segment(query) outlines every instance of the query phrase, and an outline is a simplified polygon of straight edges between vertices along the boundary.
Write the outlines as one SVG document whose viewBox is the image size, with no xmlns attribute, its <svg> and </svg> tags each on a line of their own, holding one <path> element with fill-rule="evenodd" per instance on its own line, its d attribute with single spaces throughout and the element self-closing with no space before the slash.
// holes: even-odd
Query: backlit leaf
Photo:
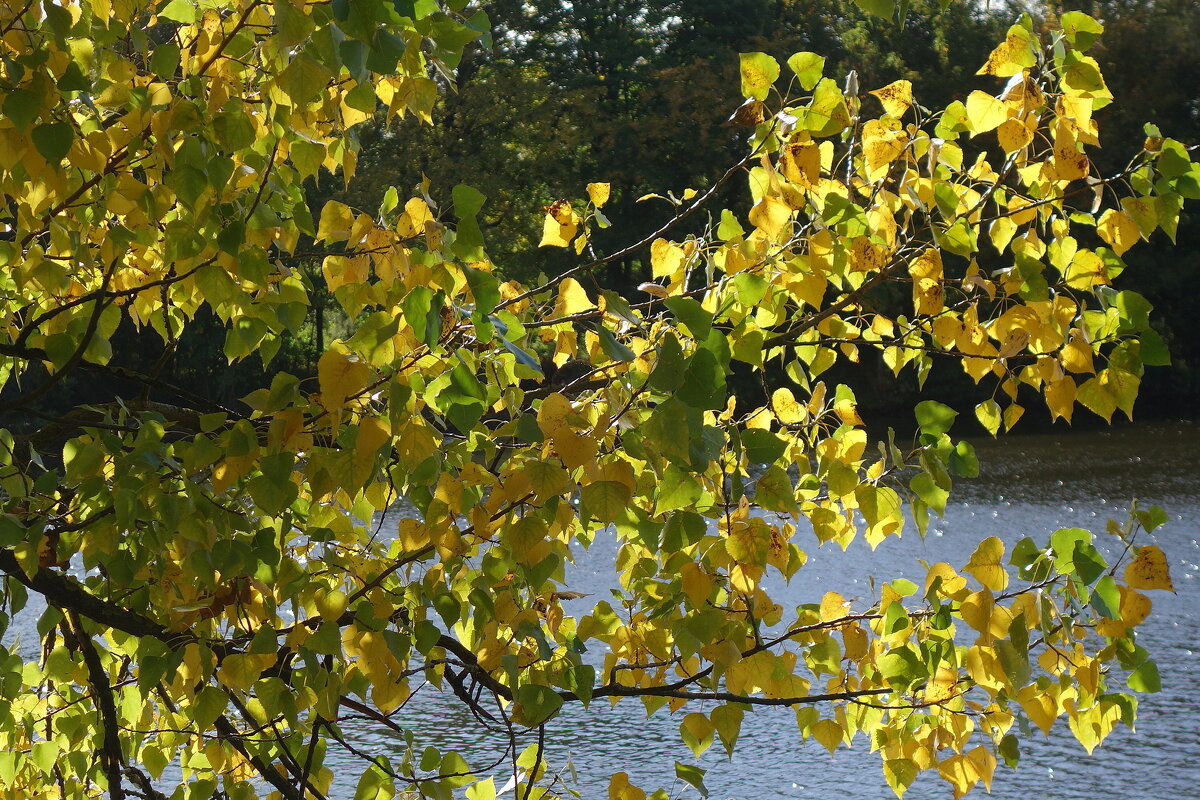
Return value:
<svg viewBox="0 0 1200 800">
<path fill-rule="evenodd" d="M 761 101 L 766 99 L 771 87 L 778 78 L 780 73 L 779 63 L 772 57 L 764 53 L 740 53 L 741 89 L 743 96 L 754 98 Z"/>
<path fill-rule="evenodd" d="M 1161 549 L 1155 545 L 1147 545 L 1137 548 L 1135 559 L 1125 568 L 1124 577 L 1128 586 L 1134 589 L 1161 589 L 1173 592 L 1175 591 L 1171 580 L 1168 563 L 1165 555 Z"/>
</svg>

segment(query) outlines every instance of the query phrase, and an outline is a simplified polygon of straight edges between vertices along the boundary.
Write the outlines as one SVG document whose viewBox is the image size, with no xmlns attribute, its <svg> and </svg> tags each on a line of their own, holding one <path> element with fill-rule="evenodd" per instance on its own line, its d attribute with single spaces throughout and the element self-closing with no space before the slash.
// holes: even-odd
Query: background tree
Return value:
<svg viewBox="0 0 1200 800">
<path fill-rule="evenodd" d="M 0 648 L 0 785 L 12 796 L 157 796 L 168 780 L 180 797 L 325 797 L 331 748 L 363 761 L 359 795 L 494 796 L 489 772 L 509 763 L 522 799 L 563 793 L 544 761 L 544 726 L 564 705 L 617 700 L 682 711 L 684 742 L 735 745 L 744 714 L 764 705 L 794 707 L 799 732 L 831 748 L 868 734 L 898 795 L 923 771 L 936 771 L 960 797 L 1009 761 L 1025 722 L 1046 731 L 1062 716 L 1087 750 L 1136 716 L 1132 692 L 1157 689 L 1157 667 L 1135 638 L 1153 590 L 1172 588 L 1163 552 L 1143 539 L 1166 515 L 1136 508 L 1110 565 L 1086 530 L 1058 530 L 1047 542 L 982 540 L 966 565 L 931 564 L 923 583 L 886 579 L 861 600 L 832 593 L 789 612 L 770 596 L 768 576 L 795 577 L 813 545 L 882 540 L 943 511 L 954 477 L 976 473 L 973 448 L 949 437 L 955 413 L 937 401 L 917 404 L 915 440 L 869 442 L 852 388 L 826 378 L 873 350 L 889 370 L 926 376 L 939 360 L 994 388 L 975 416 L 995 433 L 1024 414 L 1023 386 L 1068 420 L 1080 404 L 1105 418 L 1131 413 L 1144 365 L 1164 359 L 1142 295 L 1113 286 L 1135 241 L 1175 227 L 1183 199 L 1196 196 L 1200 169 L 1180 142 L 1156 136 L 1116 175 L 1094 169 L 1095 112 L 1112 98 L 1089 50 L 1102 26 L 1078 12 L 1042 25 L 1023 17 L 986 60 L 984 86 L 935 114 L 919 107 L 908 81 L 856 86 L 814 53 L 740 55 L 737 80 L 753 130 L 744 155 L 699 193 L 668 195 L 656 229 L 613 250 L 598 242 L 615 188 L 597 180 L 545 210 L 539 240 L 565 266 L 544 279 L 513 282 L 487 258 L 482 194 L 466 185 L 385 192 L 374 215 L 332 199 L 312 215 L 301 184 L 325 169 L 353 177 L 364 126 L 379 109 L 429 120 L 466 44 L 487 34 L 484 18 L 458 2 L 119 2 L 85 0 L 0 9 L 0 137 L 2 366 L 5 412 L 20 425 L 0 431 L 0 624 L 7 628 L 34 592 L 44 600 L 37 661 Z M 188 329 L 219 319 L 227 361 L 270 360 L 305 325 L 314 291 L 329 292 L 349 324 L 320 353 L 315 378 L 267 369 L 236 408 L 163 378 Z M 341 727 L 347 712 L 402 731 L 414 680 L 428 680 L 501 742 L 495 761 L 473 764 L 438 745 L 388 756 L 356 749 Z M 563 565 L 601 535 L 616 538 L 615 596 L 567 617 Z M 635 256 L 650 266 L 641 303 L 591 285 L 588 276 Z M 112 394 L 59 413 L 44 404 L 69 376 L 84 374 Z M 595 76 L 601 31 L 616 45 L 641 46 L 617 18 L 577 41 Z M 122 325 L 154 361 L 144 372 L 112 363 Z M 759 376 L 763 403 L 738 403 L 728 383 L 739 372 Z M 750 199 L 744 214 L 717 205 L 719 192 L 745 178 Z M 645 797 L 618 771 L 610 796 Z M 403 496 L 409 504 L 377 531 L 370 523 Z M 320 282 L 302 267 L 320 259 Z"/>
</svg>

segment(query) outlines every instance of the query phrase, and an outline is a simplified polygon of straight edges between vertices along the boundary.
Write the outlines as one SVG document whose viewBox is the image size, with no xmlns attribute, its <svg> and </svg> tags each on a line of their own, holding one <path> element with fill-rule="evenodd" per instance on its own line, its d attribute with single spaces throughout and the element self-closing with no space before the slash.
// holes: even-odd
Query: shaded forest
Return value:
<svg viewBox="0 0 1200 800">
<path fill-rule="evenodd" d="M 913 1 L 902 27 L 835 0 L 578 0 L 574 2 L 497 0 L 485 5 L 492 29 L 481 45 L 469 45 L 454 75 L 438 75 L 444 91 L 430 99 L 425 114 L 386 121 L 386 108 L 357 130 L 362 148 L 352 181 L 324 172 L 306 188 L 312 210 L 334 198 L 370 215 L 377 214 L 390 186 L 397 186 L 400 199 L 422 192 L 447 220 L 453 221 L 452 187 L 468 183 L 487 197 L 480 219 L 490 258 L 504 275 L 527 282 L 563 271 L 574 256 L 560 248 L 537 248 L 546 207 L 560 199 L 580 198 L 589 181 L 611 182 L 613 196 L 604 210 L 611 225 L 590 242 L 598 255 L 615 251 L 651 232 L 672 213 L 672 197 L 643 197 L 669 189 L 675 198 L 711 187 L 743 154 L 748 131 L 729 120 L 744 98 L 737 96 L 738 53 L 762 50 L 783 60 L 796 51 L 812 51 L 827 56 L 826 74 L 853 76 L 862 94 L 899 79 L 910 80 L 921 105 L 935 109 L 980 87 L 994 92 L 998 80 L 974 74 L 1009 24 L 1027 9 L 1019 4 L 953 4 L 943 10 L 935 0 Z M 1098 115 L 1103 147 L 1093 159 L 1101 174 L 1117 173 L 1141 147 L 1146 122 L 1188 145 L 1200 141 L 1200 4 L 1186 0 L 1114 0 L 1038 6 L 1038 25 L 1053 26 L 1056 13 L 1079 8 L 1103 21 L 1107 29 L 1094 51 L 1116 100 Z M 350 328 L 342 310 L 324 287 L 320 262 L 294 262 L 314 288 L 307 321 L 265 367 L 257 357 L 228 365 L 219 322 L 194 325 L 183 339 L 166 347 L 151 332 L 120 331 L 114 341 L 115 361 L 159 376 L 167 394 L 215 385 L 225 403 L 236 404 L 266 369 L 311 376 L 324 345 Z M 1130 254 L 1124 285 L 1135 286 L 1154 305 L 1153 323 L 1172 354 L 1171 365 L 1149 369 L 1145 375 L 1137 412 L 1143 417 L 1193 417 L 1200 406 L 1200 329 L 1193 323 L 1200 270 L 1200 223 L 1187 210 L 1181 215 L 1176 244 L 1161 234 Z M 864 407 L 903 427 L 911 424 L 908 410 L 923 392 L 910 374 L 898 380 L 882 364 L 865 362 L 835 366 L 835 380 L 853 384 Z M 649 275 L 648 252 L 612 262 L 587 288 L 608 288 L 643 301 L 635 287 Z M 964 410 L 984 398 L 959 369 L 934 370 L 924 391 L 959 399 Z M 696 234 L 715 223 L 724 207 L 744 215 L 749 201 L 732 180 L 706 211 L 686 222 Z M 69 380 L 48 404 L 47 413 L 85 401 L 93 390 L 108 397 L 114 388 Z M 1045 416 L 1030 417 L 1021 429 L 1049 424 Z"/>
</svg>

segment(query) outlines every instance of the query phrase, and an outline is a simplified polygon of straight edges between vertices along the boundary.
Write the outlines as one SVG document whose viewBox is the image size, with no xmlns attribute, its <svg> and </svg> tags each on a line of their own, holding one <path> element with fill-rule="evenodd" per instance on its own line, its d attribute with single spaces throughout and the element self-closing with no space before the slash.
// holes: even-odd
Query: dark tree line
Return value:
<svg viewBox="0 0 1200 800">
<path fill-rule="evenodd" d="M 996 81 L 974 74 L 993 45 L 1024 8 L 1019 4 L 951 4 L 944 10 L 936 0 L 912 1 L 902 27 L 835 0 L 578 0 L 568 5 L 552 0 L 496 0 L 486 5 L 492 29 L 484 44 L 470 46 L 434 109 L 432 125 L 413 118 L 386 120 L 383 113 L 358 131 L 363 149 L 351 183 L 326 172 L 308 188 L 312 209 L 333 197 L 374 215 L 389 185 L 398 187 L 402 201 L 424 183 L 442 213 L 452 217 L 451 188 L 468 182 L 487 196 L 481 221 L 491 257 L 503 272 L 522 281 L 557 273 L 573 262 L 562 249 L 538 249 L 545 207 L 561 198 L 580 198 L 588 181 L 610 181 L 614 195 L 603 211 L 613 224 L 592 241 L 596 253 L 612 252 L 654 230 L 672 211 L 666 200 L 638 200 L 651 191 L 705 190 L 742 157 L 747 130 L 727 122 L 742 100 L 737 93 L 738 52 L 765 51 L 781 59 L 804 49 L 827 56 L 826 74 L 841 79 L 854 69 L 862 93 L 900 79 L 912 80 L 916 97 L 933 109 Z M 1043 25 L 1053 25 L 1056 13 L 1076 8 L 1103 20 L 1107 31 L 1094 52 L 1116 99 L 1113 113 L 1099 115 L 1103 148 L 1097 152 L 1096 167 L 1106 174 L 1116 173 L 1139 147 L 1147 120 L 1184 143 L 1200 142 L 1200 5 L 1192 0 L 1115 0 L 1031 6 Z M 1191 323 L 1197 307 L 1192 288 L 1200 277 L 1200 227 L 1186 211 L 1180 221 L 1177 246 L 1162 236 L 1130 255 L 1138 283 L 1156 310 L 1156 321 L 1173 354 L 1174 364 L 1146 374 L 1140 410 L 1151 415 L 1190 416 L 1200 404 L 1200 328 Z M 164 358 L 129 329 L 115 356 L 138 368 L 154 368 L 181 386 L 219 386 L 224 400 L 234 402 L 264 367 L 257 362 L 225 365 L 219 339 L 192 333 Z M 323 345 L 338 335 L 338 305 L 330 299 L 310 309 L 311 325 L 276 357 L 292 372 L 311 374 Z M 907 405 L 919 388 L 895 383 L 889 371 L 869 365 L 857 374 L 837 377 L 860 385 L 867 403 Z M 646 253 L 636 253 L 598 273 L 595 284 L 633 296 L 649 270 Z M 744 214 L 745 198 L 733 187 L 709 205 L 708 215 L 727 207 Z M 977 401 L 970 384 L 957 375 L 949 377 L 966 404 Z M 300 264 L 315 287 L 322 283 L 320 265 Z M 88 388 L 65 386 L 62 397 L 77 400 Z M 710 215 L 685 222 L 698 231 L 714 220 Z"/>
</svg>

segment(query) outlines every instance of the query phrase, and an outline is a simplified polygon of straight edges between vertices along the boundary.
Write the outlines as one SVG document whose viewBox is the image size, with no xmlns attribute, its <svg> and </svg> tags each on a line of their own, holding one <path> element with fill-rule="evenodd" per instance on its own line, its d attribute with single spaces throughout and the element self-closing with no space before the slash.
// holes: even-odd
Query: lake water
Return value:
<svg viewBox="0 0 1200 800">
<path fill-rule="evenodd" d="M 964 564 L 980 539 L 996 534 L 1010 544 L 1027 535 L 1042 543 L 1059 527 L 1084 527 L 1100 533 L 1109 517 L 1124 521 L 1131 500 L 1163 506 L 1172 519 L 1151 538 L 1167 552 L 1177 593 L 1153 592 L 1153 615 L 1139 630 L 1139 640 L 1158 660 L 1163 692 L 1142 696 L 1136 733 L 1121 726 L 1089 757 L 1061 722 L 1047 739 L 1038 733 L 1023 741 L 1020 769 L 997 768 L 991 795 L 1002 800 L 1195 797 L 1200 780 L 1200 694 L 1200 534 L 1200 429 L 1187 423 L 1090 433 L 1012 437 L 975 442 L 981 463 L 981 479 L 960 482 L 944 520 L 935 521 L 924 541 L 914 533 L 886 541 L 874 552 L 858 541 L 846 552 L 798 540 L 811 559 L 790 585 L 772 595 L 785 606 L 818 600 L 828 590 L 869 598 L 868 575 L 924 578 L 918 559 Z M 681 714 L 658 713 L 648 719 L 640 703 L 626 699 L 614 708 L 598 702 L 587 712 L 574 708 L 548 725 L 547 748 L 552 768 L 574 767 L 583 798 L 607 798 L 607 778 L 613 771 L 626 770 L 634 783 L 646 789 L 667 788 L 673 797 L 694 798 L 699 793 L 675 778 L 674 762 L 695 763 L 708 770 L 705 782 L 713 797 L 764 800 L 835 797 L 846 800 L 881 800 L 894 796 L 882 777 L 879 759 L 859 736 L 853 750 L 840 749 L 832 756 L 818 743 L 801 741 L 789 709 L 762 709 L 746 715 L 734 758 L 727 759 L 719 743 L 696 762 L 678 737 Z M 503 739 L 483 734 L 468 715 L 427 686 L 410 702 L 408 719 L 417 736 L 417 753 L 427 744 L 459 749 L 473 764 L 501 750 Z M 602 535 L 567 578 L 568 589 L 594 595 L 565 604 L 568 613 L 582 614 L 611 587 L 615 543 Z M 397 754 L 404 745 L 394 733 L 363 727 L 354 736 L 361 747 L 376 752 Z M 953 797 L 949 785 L 934 775 L 922 775 L 905 798 L 932 800 Z M 346 764 L 346 780 L 337 782 L 337 795 L 349 798 L 362 765 Z M 495 773 L 498 786 L 508 775 L 501 766 Z"/>
<path fill-rule="evenodd" d="M 1027 535 L 1042 543 L 1059 527 L 1084 527 L 1100 533 L 1108 517 L 1124 520 L 1130 500 L 1163 506 L 1172 518 L 1153 538 L 1168 554 L 1177 595 L 1153 591 L 1154 613 L 1139 630 L 1139 640 L 1158 661 L 1164 691 L 1141 697 L 1137 733 L 1121 726 L 1089 757 L 1062 723 L 1045 739 L 1038 734 L 1023 741 L 1020 770 L 998 766 L 991 795 L 1002 800 L 1195 797 L 1200 783 L 1200 656 L 1200 428 L 1189 424 L 1132 427 L 1108 432 L 1016 437 L 976 442 L 983 477 L 959 484 L 944 520 L 934 521 L 927 539 L 914 534 L 886 541 L 874 553 L 857 541 L 846 554 L 835 547 L 820 548 L 802 529 L 797 541 L 811 559 L 789 586 L 772 592 L 785 606 L 818 600 L 827 591 L 838 590 L 848 597 L 871 597 L 867 576 L 924 578 L 918 559 L 964 564 L 980 539 L 996 534 L 1010 544 Z M 696 762 L 678 737 L 679 716 L 661 711 L 648 719 L 640 703 L 627 699 L 613 709 L 599 701 L 589 711 L 573 708 L 548 725 L 546 744 L 550 766 L 578 779 L 571 784 L 585 798 L 607 798 L 607 776 L 622 769 L 643 789 L 667 788 L 673 798 L 695 798 L 699 793 L 675 779 L 674 762 L 696 763 L 708 771 L 705 781 L 713 797 L 764 800 L 837 797 L 846 800 L 882 800 L 893 796 L 882 777 L 878 755 L 869 753 L 863 739 L 831 756 L 818 743 L 801 741 L 789 709 L 768 709 L 747 713 L 734 758 L 726 759 L 719 743 Z M 503 751 L 504 740 L 482 731 L 457 701 L 427 686 L 417 692 L 399 722 L 414 731 L 418 754 L 426 744 L 459 751 L 475 766 Z M 611 586 L 615 542 L 602 535 L 568 576 L 567 588 L 594 596 L 565 603 L 567 613 L 584 614 Z M 361 750 L 397 758 L 404 747 L 403 739 L 389 730 L 358 723 L 350 737 Z M 332 764 L 336 777 L 330 800 L 349 800 L 365 764 L 348 757 Z M 948 784 L 927 774 L 913 784 L 906 798 L 929 800 L 953 797 Z M 36 613 L 31 607 L 19 620 L 28 649 Z M 509 773 L 498 766 L 494 773 L 499 786 Z"/>
</svg>

